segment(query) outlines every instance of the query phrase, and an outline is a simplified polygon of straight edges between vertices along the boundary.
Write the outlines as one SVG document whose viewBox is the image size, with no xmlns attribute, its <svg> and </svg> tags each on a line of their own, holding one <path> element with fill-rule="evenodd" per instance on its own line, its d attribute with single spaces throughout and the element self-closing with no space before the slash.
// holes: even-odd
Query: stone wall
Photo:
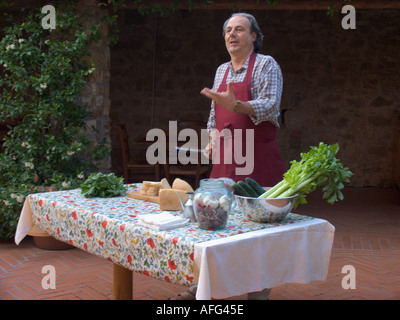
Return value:
<svg viewBox="0 0 400 320">
<path fill-rule="evenodd" d="M 110 132 L 111 130 L 110 109 L 111 105 L 110 94 L 110 45 L 107 34 L 108 34 L 107 26 L 103 25 L 101 31 L 103 35 L 97 42 L 91 45 L 89 49 L 93 63 L 94 61 L 95 70 L 86 84 L 81 95 L 77 100 L 80 105 L 87 105 L 88 110 L 93 114 L 86 121 L 88 128 L 95 128 L 95 131 L 92 130 L 88 131 L 92 140 L 96 143 L 104 140 L 111 146 Z M 96 0 L 82 1 L 82 11 L 88 13 L 88 18 L 86 22 L 89 31 L 90 24 L 98 22 L 103 16 L 107 14 L 107 11 L 99 8 Z M 104 160 L 100 167 L 100 171 L 107 172 L 111 170 L 111 156 Z"/>
<path fill-rule="evenodd" d="M 400 17 L 397 10 L 357 10 L 356 30 L 344 30 L 341 26 L 342 15 L 338 13 L 333 18 L 327 17 L 325 11 L 269 11 L 250 11 L 257 19 L 265 37 L 262 53 L 273 56 L 281 66 L 284 78 L 281 125 L 278 135 L 282 156 L 288 166 L 290 160 L 298 159 L 299 153 L 308 151 L 309 147 L 322 141 L 329 144 L 338 142 L 340 146 L 339 156 L 345 166 L 349 166 L 354 174 L 351 185 L 360 186 L 390 187 L 394 185 L 393 164 L 399 159 L 394 159 L 395 131 L 394 111 L 399 109 L 400 31 Z M 112 171 L 121 173 L 120 148 L 115 125 L 121 122 L 126 122 L 131 141 L 143 137 L 151 127 L 167 128 L 169 120 L 186 119 L 198 119 L 207 120 L 210 102 L 198 93 L 205 86 L 212 86 L 215 71 L 219 64 L 229 60 L 222 37 L 222 25 L 231 12 L 227 10 L 213 11 L 206 10 L 182 11 L 165 18 L 150 15 L 143 17 L 130 10 L 120 11 L 120 42 L 111 48 L 111 81 L 110 88 L 111 110 Z"/>
</svg>

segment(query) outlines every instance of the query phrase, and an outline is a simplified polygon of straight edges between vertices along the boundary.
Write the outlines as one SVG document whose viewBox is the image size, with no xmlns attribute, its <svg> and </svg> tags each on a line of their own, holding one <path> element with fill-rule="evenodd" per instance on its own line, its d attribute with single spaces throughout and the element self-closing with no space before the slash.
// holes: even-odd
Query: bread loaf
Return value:
<svg viewBox="0 0 400 320">
<path fill-rule="evenodd" d="M 161 188 L 164 189 L 170 189 L 172 188 L 167 179 L 165 178 L 164 178 L 160 181 L 161 185 Z"/>
<path fill-rule="evenodd" d="M 177 193 L 178 192 L 181 198 L 183 203 L 185 203 L 188 199 L 187 195 L 186 194 L 187 191 L 182 190 L 168 189 L 161 189 L 159 193 L 159 200 L 160 210 L 167 210 L 165 211 L 171 210 L 182 211 L 183 209 Z"/>
<path fill-rule="evenodd" d="M 157 196 L 159 195 L 159 191 L 161 187 L 161 183 L 159 182 L 157 182 L 143 181 L 143 183 L 140 190 L 140 194 L 145 195 L 153 196 Z"/>
<path fill-rule="evenodd" d="M 191 187 L 189 183 L 179 178 L 177 178 L 173 181 L 172 188 L 172 189 L 185 191 L 188 192 L 194 192 L 193 188 Z"/>
</svg>

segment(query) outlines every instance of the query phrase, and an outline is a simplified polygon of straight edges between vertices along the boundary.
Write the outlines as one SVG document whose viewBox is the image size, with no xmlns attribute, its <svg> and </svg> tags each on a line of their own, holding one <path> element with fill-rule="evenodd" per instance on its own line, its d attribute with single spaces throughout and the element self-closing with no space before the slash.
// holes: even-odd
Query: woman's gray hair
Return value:
<svg viewBox="0 0 400 320">
<path fill-rule="evenodd" d="M 247 18 L 249 20 L 250 24 L 250 31 L 251 33 L 256 32 L 257 36 L 255 41 L 254 44 L 254 50 L 255 52 L 259 52 L 262 46 L 263 38 L 264 37 L 262 33 L 254 16 L 250 14 L 246 13 L 233 13 L 230 18 L 226 20 L 223 26 L 223 35 L 225 38 L 226 29 L 227 23 L 228 25 L 229 20 L 236 16 L 243 16 Z"/>
</svg>

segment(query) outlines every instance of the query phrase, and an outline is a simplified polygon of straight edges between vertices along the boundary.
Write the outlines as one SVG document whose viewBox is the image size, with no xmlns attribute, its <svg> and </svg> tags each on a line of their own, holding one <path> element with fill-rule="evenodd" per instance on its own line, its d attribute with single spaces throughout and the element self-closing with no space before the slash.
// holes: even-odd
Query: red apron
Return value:
<svg viewBox="0 0 400 320">
<path fill-rule="evenodd" d="M 256 126 L 248 115 L 231 112 L 215 103 L 216 130 L 220 133 L 223 129 L 230 129 L 228 135 L 220 135 L 219 148 L 220 161 L 214 161 L 210 178 L 228 177 L 236 181 L 243 180 L 248 176 L 254 179 L 262 186 L 272 186 L 282 180 L 285 167 L 279 153 L 278 143 L 276 139 L 276 127 L 270 122 L 264 121 Z M 237 83 L 233 83 L 232 87 L 236 100 L 247 101 L 252 100 L 251 89 L 251 78 L 257 53 L 253 52 L 250 58 L 244 82 Z M 254 155 L 246 155 L 246 130 L 254 129 Z M 254 169 L 249 175 L 237 175 L 236 168 L 246 167 L 246 162 L 253 161 L 254 158 Z M 226 79 L 229 71 L 229 66 L 217 91 L 224 93 L 227 89 Z M 241 158 L 235 156 L 235 154 L 244 157 L 245 161 L 243 164 L 239 164 L 234 161 Z M 242 148 L 235 148 L 235 139 L 241 139 Z M 242 129 L 241 134 L 238 135 L 239 131 L 234 132 L 235 129 Z M 224 141 L 231 138 L 231 141 Z"/>
</svg>

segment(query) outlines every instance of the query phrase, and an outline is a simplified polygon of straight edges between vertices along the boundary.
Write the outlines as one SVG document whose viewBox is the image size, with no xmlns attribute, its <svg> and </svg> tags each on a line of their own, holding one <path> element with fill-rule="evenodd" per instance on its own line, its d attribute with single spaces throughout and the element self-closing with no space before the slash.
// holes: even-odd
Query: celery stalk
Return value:
<svg viewBox="0 0 400 320">
<path fill-rule="evenodd" d="M 338 144 L 328 145 L 320 142 L 318 146 L 311 147 L 309 153 L 301 153 L 301 161 L 292 161 L 290 169 L 285 173 L 282 180 L 266 192 L 259 196 L 259 198 L 279 198 L 297 195 L 298 199 L 297 204 L 302 203 L 306 203 L 306 195 L 313 191 L 318 187 L 324 186 L 323 190 L 324 192 L 323 199 L 327 199 L 327 202 L 332 204 L 337 201 L 343 199 L 343 195 L 340 190 L 344 187 L 344 183 L 349 182 L 352 173 L 349 169 L 344 167 L 336 157 L 339 148 Z"/>
<path fill-rule="evenodd" d="M 283 180 L 277 184 L 266 191 L 266 192 L 259 196 L 259 198 L 265 198 L 269 196 L 273 193 L 278 190 L 283 186 L 285 185 L 285 181 Z"/>
</svg>

